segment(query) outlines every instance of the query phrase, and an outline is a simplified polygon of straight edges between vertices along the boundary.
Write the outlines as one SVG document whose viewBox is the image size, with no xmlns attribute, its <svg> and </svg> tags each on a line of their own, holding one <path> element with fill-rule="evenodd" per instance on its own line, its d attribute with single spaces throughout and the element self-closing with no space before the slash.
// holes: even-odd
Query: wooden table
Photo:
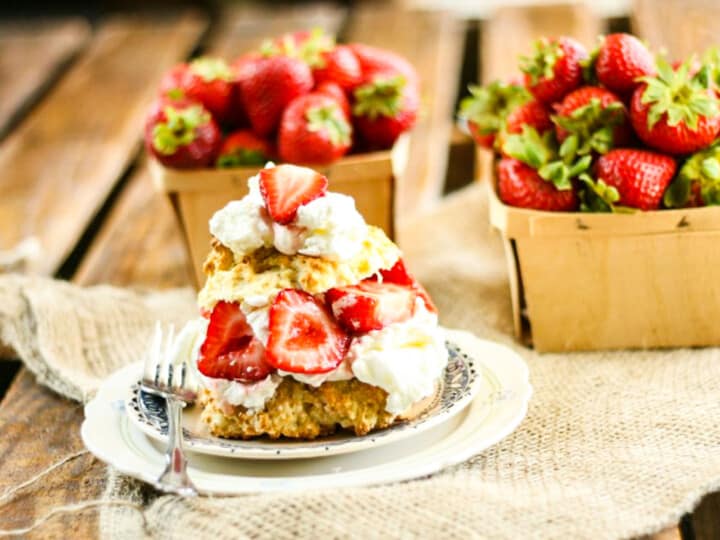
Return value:
<svg viewBox="0 0 720 540">
<path fill-rule="evenodd" d="M 198 11 L 102 16 L 92 27 L 83 19 L 46 20 L 35 24 L 0 22 L 0 189 L 0 249 L 9 248 L 28 236 L 37 237 L 44 253 L 27 271 L 67 279 L 82 285 L 101 283 L 170 287 L 190 284 L 186 256 L 168 203 L 153 191 L 140 143 L 142 117 L 164 69 L 198 51 L 234 57 L 259 43 L 265 37 L 299 28 L 321 26 L 339 35 L 342 41 L 362 41 L 391 48 L 408 57 L 418 69 L 422 81 L 424 113 L 411 138 L 409 166 L 398 182 L 398 210 L 400 220 L 433 204 L 444 191 L 456 188 L 473 179 L 473 145 L 453 128 L 453 110 L 468 81 L 513 75 L 515 54 L 525 52 L 531 39 L 541 34 L 568 33 L 591 45 L 597 33 L 610 29 L 630 29 L 677 55 L 702 46 L 714 33 L 691 31 L 695 27 L 720 29 L 719 9 L 710 2 L 665 0 L 658 9 L 655 1 L 638 0 L 629 16 L 604 20 L 579 4 L 526 8 L 503 8 L 481 22 L 445 12 L 412 10 L 393 3 L 358 5 L 349 9 L 326 3 L 281 8 L 249 5 L 224 9 L 212 16 Z M 83 449 L 79 434 L 83 408 L 36 384 L 32 375 L 20 368 L 0 405 L 0 493 L 40 472 L 63 457 Z M 0 507 L 0 529 L 25 528 L 40 520 L 28 538 L 95 538 L 98 533 L 97 511 L 91 508 L 79 515 L 47 514 L 53 507 L 99 497 L 105 486 L 105 465 L 86 453 L 58 467 L 40 483 L 27 488 Z M 678 525 L 655 535 L 655 539 L 720 538 L 720 496 L 710 496 Z M 17 363 L 4 363 L 0 373 L 8 379 Z M 664 32 L 670 24 L 685 31 Z"/>
</svg>

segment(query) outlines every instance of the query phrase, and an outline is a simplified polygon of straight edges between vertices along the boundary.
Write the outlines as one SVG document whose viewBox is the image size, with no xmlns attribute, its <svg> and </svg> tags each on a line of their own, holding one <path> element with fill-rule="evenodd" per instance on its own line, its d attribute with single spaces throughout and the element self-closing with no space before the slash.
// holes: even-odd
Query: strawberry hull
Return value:
<svg viewBox="0 0 720 540">
<path fill-rule="evenodd" d="M 156 160 L 150 158 L 150 166 L 155 188 L 169 198 L 184 238 L 192 275 L 198 288 L 202 286 L 205 278 L 202 268 L 210 240 L 208 221 L 215 212 L 231 201 L 240 199 L 247 194 L 247 180 L 259 172 L 259 166 L 219 169 L 173 169 L 165 167 Z M 360 213 L 364 216 L 368 224 L 381 227 L 392 240 L 394 231 L 394 210 L 395 176 L 404 169 L 407 159 L 407 136 L 402 136 L 391 150 L 350 155 L 324 167 L 315 165 L 311 167 L 326 176 L 329 181 L 329 190 L 352 196 Z"/>
<path fill-rule="evenodd" d="M 510 207 L 501 202 L 494 182 L 490 188 L 490 221 L 501 233 L 507 258 L 516 337 L 541 352 L 682 347 L 720 345 L 720 336 L 716 321 L 720 320 L 720 282 L 716 276 L 720 264 L 720 207 L 653 211 L 630 214 L 602 214 L 547 212 Z"/>
</svg>

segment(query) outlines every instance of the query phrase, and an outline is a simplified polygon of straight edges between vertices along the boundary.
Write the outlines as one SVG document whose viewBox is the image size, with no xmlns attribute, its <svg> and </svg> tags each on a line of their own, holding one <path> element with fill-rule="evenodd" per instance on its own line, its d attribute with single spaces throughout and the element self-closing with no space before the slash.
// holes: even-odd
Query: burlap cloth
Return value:
<svg viewBox="0 0 720 540">
<path fill-rule="evenodd" d="M 511 345 L 527 359 L 535 392 L 526 418 L 514 434 L 466 463 L 427 478 L 386 486 L 300 493 L 186 500 L 157 494 L 140 483 L 109 470 L 108 486 L 100 509 L 100 534 L 108 538 L 138 538 L 149 535 L 165 538 L 392 538 L 396 537 L 613 538 L 652 533 L 677 522 L 705 493 L 720 488 L 720 356 L 718 349 L 540 355 L 514 344 L 505 263 L 500 244 L 488 225 L 484 189 L 474 185 L 445 200 L 435 211 L 402 226 L 400 239 L 408 261 L 437 301 L 442 323 Z M 104 287 L 82 289 L 46 280 L 0 277 L 0 340 L 12 346 L 42 383 L 74 399 L 86 399 L 105 374 L 138 357 L 156 317 L 181 319 L 194 313 L 189 290 L 147 294 Z"/>
</svg>

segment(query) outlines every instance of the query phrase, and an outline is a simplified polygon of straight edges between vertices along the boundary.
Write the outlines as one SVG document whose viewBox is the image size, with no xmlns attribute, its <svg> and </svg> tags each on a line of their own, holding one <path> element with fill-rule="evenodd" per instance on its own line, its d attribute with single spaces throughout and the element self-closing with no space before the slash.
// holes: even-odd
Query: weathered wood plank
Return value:
<svg viewBox="0 0 720 540">
<path fill-rule="evenodd" d="M 669 527 L 653 535 L 646 536 L 641 538 L 641 540 L 682 540 L 682 536 L 680 531 L 678 527 L 674 526 L 673 527 Z"/>
<path fill-rule="evenodd" d="M 90 220 L 100 207 L 130 162 L 134 159 L 140 138 L 140 124 L 147 104 L 154 92 L 161 70 L 189 53 L 205 27 L 205 20 L 197 15 L 188 14 L 178 17 L 165 17 L 162 21 L 136 18 L 114 18 L 102 24 L 85 55 L 76 63 L 51 93 L 5 141 L 0 150 L 0 168 L 4 171 L 0 181 L 0 249 L 9 248 L 27 236 L 36 236 L 42 245 L 43 256 L 32 264 L 28 270 L 44 274 L 53 274 L 67 257 Z"/>
<path fill-rule="evenodd" d="M 147 165 L 143 161 L 114 205 L 73 277 L 73 281 L 83 285 L 106 283 L 121 286 L 139 285 L 158 288 L 190 285 L 191 281 L 183 240 L 175 220 L 173 209 L 166 198 L 154 190 Z"/>
<path fill-rule="evenodd" d="M 90 35 L 90 28 L 85 20 L 73 18 L 29 24 L 11 23 L 3 23 L 0 27 L 0 139 L 4 137 L 11 126 L 17 122 L 22 115 L 43 90 L 55 79 L 70 60 L 84 45 Z"/>
<path fill-rule="evenodd" d="M 34 477 L 56 462 L 83 450 L 79 430 L 83 417 L 83 406 L 60 397 L 35 383 L 34 377 L 26 370 L 22 369 L 0 406 L 0 493 L 5 494 L 10 489 Z M 0 529 L 11 530 L 29 527 L 55 507 L 98 498 L 103 492 L 105 480 L 105 465 L 90 454 L 83 454 L 65 463 L 33 484 L 19 490 L 11 499 L 0 504 Z M 38 539 L 51 538 L 97 538 L 97 509 L 89 509 L 77 514 L 57 514 L 22 538 Z"/>
<path fill-rule="evenodd" d="M 360 6 L 352 12 L 344 37 L 348 41 L 358 41 L 390 49 L 406 57 L 415 67 L 420 77 L 422 97 L 422 110 L 419 120 L 411 133 L 407 166 L 397 183 L 396 206 L 397 218 L 401 220 L 432 205 L 442 194 L 447 164 L 449 142 L 452 134 L 455 102 L 461 58 L 465 36 L 463 24 L 451 14 L 444 12 L 400 11 L 381 8 L 376 4 Z"/>
<path fill-rule="evenodd" d="M 702 53 L 708 46 L 719 44 L 720 24 L 720 3 L 713 0 L 635 0 L 632 8 L 631 25 L 634 33 L 647 40 L 653 49 L 666 48 L 669 59 L 682 59 L 694 53 Z"/>
</svg>

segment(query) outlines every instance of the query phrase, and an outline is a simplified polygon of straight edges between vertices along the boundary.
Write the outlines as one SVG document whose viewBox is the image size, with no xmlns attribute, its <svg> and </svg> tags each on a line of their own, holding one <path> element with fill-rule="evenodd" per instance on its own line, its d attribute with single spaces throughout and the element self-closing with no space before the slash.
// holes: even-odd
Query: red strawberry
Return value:
<svg viewBox="0 0 720 540">
<path fill-rule="evenodd" d="M 646 210 L 653 210 L 658 208 L 668 185 L 675 174 L 676 164 L 671 157 L 653 152 L 635 149 L 613 149 L 598 159 L 595 172 L 597 178 L 604 181 L 608 185 L 616 188 L 619 195 L 618 204 Z"/>
<path fill-rule="evenodd" d="M 276 296 L 269 310 L 269 338 L 266 353 L 268 362 L 278 369 L 295 373 L 322 373 L 330 371 L 339 365 L 345 356 L 350 340 L 349 336 L 338 326 L 323 304 L 304 291 L 293 289 L 284 289 Z"/>
<path fill-rule="evenodd" d="M 371 74 L 354 92 L 355 102 L 353 108 L 356 128 L 369 148 L 374 149 L 381 149 L 390 148 L 401 134 L 411 128 L 415 123 L 419 107 L 419 96 L 416 85 L 408 84 L 403 76 L 385 72 Z"/>
<path fill-rule="evenodd" d="M 583 86 L 567 94 L 561 103 L 554 105 L 557 115 L 552 118 L 556 125 L 556 132 L 559 142 L 563 142 L 569 135 L 574 134 L 577 138 L 578 153 L 582 155 L 592 152 L 605 153 L 612 147 L 625 145 L 630 141 L 631 135 L 629 127 L 626 108 L 618 96 L 607 90 L 596 86 Z"/>
<path fill-rule="evenodd" d="M 412 275 L 407 269 L 402 259 L 399 259 L 392 268 L 385 270 L 380 270 L 381 277 L 383 282 L 392 283 L 411 287 L 423 301 L 427 310 L 432 313 L 437 313 L 437 309 L 434 304 L 430 296 L 425 289 Z"/>
<path fill-rule="evenodd" d="M 240 127 L 244 127 L 250 125 L 245 109 L 242 96 L 241 81 L 247 79 L 253 72 L 258 60 L 263 56 L 256 52 L 251 52 L 238 57 L 230 66 L 233 76 L 233 85 L 232 106 L 228 123 L 233 126 Z"/>
<path fill-rule="evenodd" d="M 160 97 L 151 108 L 145 122 L 145 144 L 148 152 L 167 167 L 178 168 L 195 168 L 208 167 L 213 163 L 221 142 L 221 133 L 216 123 L 208 111 L 199 103 L 186 100 L 176 100 Z"/>
<path fill-rule="evenodd" d="M 283 114 L 279 131 L 278 145 L 279 155 L 283 161 L 292 163 L 327 164 L 338 159 L 350 150 L 352 128 L 339 103 L 332 97 L 316 93 L 311 93 L 297 98 L 290 103 Z"/>
<path fill-rule="evenodd" d="M 572 211 L 578 208 L 578 199 L 574 189 L 558 190 L 552 183 L 541 178 L 536 170 L 513 158 L 503 158 L 498 165 L 498 188 L 500 199 L 508 205 L 539 210 L 564 211 Z"/>
<path fill-rule="evenodd" d="M 640 139 L 652 148 L 671 154 L 679 155 L 692 153 L 710 145 L 720 130 L 720 110 L 717 97 L 699 81 L 689 76 L 690 63 L 685 63 L 676 71 L 663 59 L 657 61 L 658 73 L 657 77 L 646 77 L 633 94 L 630 109 L 630 116 L 632 125 Z"/>
<path fill-rule="evenodd" d="M 341 87 L 336 83 L 328 81 L 317 85 L 313 92 L 315 93 L 322 94 L 329 96 L 336 100 L 340 105 L 347 119 L 351 117 L 351 110 L 349 101 L 347 96 Z"/>
<path fill-rule="evenodd" d="M 378 72 L 387 72 L 398 73 L 404 76 L 409 85 L 419 86 L 419 81 L 417 73 L 411 64 L 403 57 L 393 52 L 383 49 L 363 44 L 355 43 L 348 45 L 357 58 L 359 62 L 363 76 Z"/>
<path fill-rule="evenodd" d="M 215 305 L 210 315 L 206 337 L 201 347 L 198 362 L 198 369 L 204 375 L 209 377 L 251 382 L 262 380 L 275 370 L 265 360 L 265 352 L 262 343 L 254 337 L 252 330 L 238 304 L 221 301 Z"/>
<path fill-rule="evenodd" d="M 495 147 L 496 136 L 501 129 L 509 112 L 531 99 L 530 95 L 521 83 L 494 81 L 488 85 L 481 87 L 469 85 L 470 96 L 463 99 L 460 104 L 458 117 L 466 122 L 471 135 L 479 146 L 489 149 Z"/>
<path fill-rule="evenodd" d="M 634 36 L 624 33 L 615 33 L 605 37 L 599 49 L 595 63 L 595 69 L 599 82 L 612 91 L 622 96 L 626 96 L 631 93 L 638 84 L 638 77 L 654 75 L 655 71 L 655 62 L 652 54 L 642 42 Z"/>
<path fill-rule="evenodd" d="M 216 165 L 221 168 L 263 165 L 271 158 L 273 154 L 271 144 L 266 140 L 259 137 L 253 132 L 249 130 L 238 130 L 227 135 L 223 142 L 216 161 Z"/>
<path fill-rule="evenodd" d="M 239 76 L 239 85 L 244 107 L 253 129 L 259 135 L 265 137 L 271 135 L 277 128 L 284 109 L 292 100 L 299 96 L 310 92 L 313 86 L 313 81 L 310 69 L 305 63 L 298 59 L 285 56 L 260 57 L 249 62 L 242 68 L 242 72 Z"/>
<path fill-rule="evenodd" d="M 173 97 L 185 97 L 201 103 L 214 117 L 219 123 L 225 123 L 230 120 L 233 103 L 233 73 L 223 59 L 215 58 L 199 58 L 187 64 L 180 64 L 171 69 L 162 79 L 160 85 L 161 94 Z"/>
<path fill-rule="evenodd" d="M 288 164 L 284 164 L 271 168 L 267 168 L 260 171 L 259 187 L 267 207 L 268 212 L 274 221 L 281 224 L 288 224 L 294 220 L 298 208 L 325 194 L 327 189 L 328 182 L 326 177 L 311 169 Z"/>
<path fill-rule="evenodd" d="M 576 88 L 582 83 L 582 68 L 581 63 L 588 55 L 584 47 L 572 38 L 564 37 L 545 39 L 540 39 L 535 44 L 535 53 L 533 57 L 526 57 L 522 58 L 521 70 L 525 73 L 524 78 L 526 86 L 531 93 L 541 102 L 548 104 L 558 101 L 564 97 L 567 93 Z"/>
<path fill-rule="evenodd" d="M 362 80 L 362 73 L 359 61 L 351 49 L 347 46 L 339 45 L 331 49 L 320 53 L 317 61 L 311 65 L 314 79 L 317 85 L 324 82 L 334 82 L 347 91 L 353 90 Z"/>
<path fill-rule="evenodd" d="M 509 133 L 522 133 L 523 126 L 529 126 L 535 128 L 539 135 L 553 127 L 548 109 L 541 103 L 536 100 L 532 100 L 518 106 L 508 113 L 506 120 L 506 131 Z"/>
<path fill-rule="evenodd" d="M 412 316 L 417 295 L 416 291 L 412 287 L 391 283 L 366 280 L 356 285 L 330 289 L 326 294 L 326 301 L 333 314 L 343 328 L 349 332 L 361 334 L 374 330 L 378 330 L 392 323 L 405 321 Z"/>
</svg>

